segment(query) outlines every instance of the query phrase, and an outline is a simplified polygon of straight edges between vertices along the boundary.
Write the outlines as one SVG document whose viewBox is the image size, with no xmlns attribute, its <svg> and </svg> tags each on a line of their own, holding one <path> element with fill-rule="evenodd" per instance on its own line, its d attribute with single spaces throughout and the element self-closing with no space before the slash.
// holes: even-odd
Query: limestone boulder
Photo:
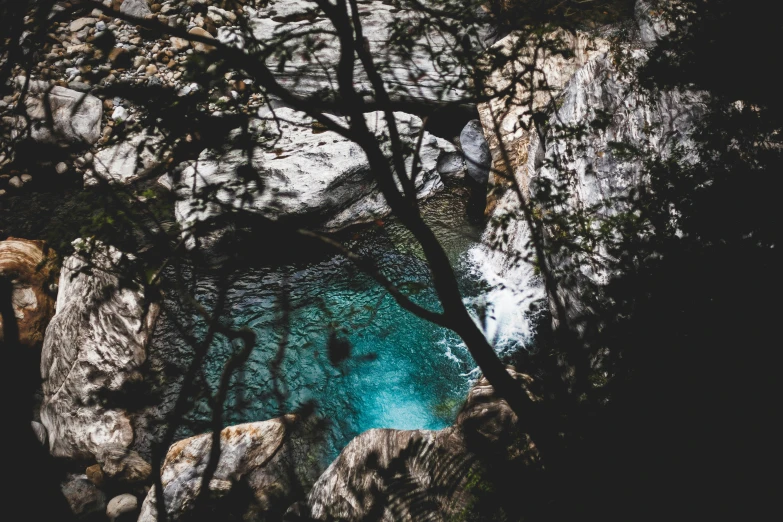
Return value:
<svg viewBox="0 0 783 522">
<path fill-rule="evenodd" d="M 294 414 L 275 419 L 226 427 L 220 434 L 221 448 L 218 464 L 204 497 L 199 497 L 202 493 L 202 477 L 210 457 L 212 434 L 208 433 L 182 440 L 171 446 L 162 467 L 161 476 L 169 520 L 183 520 L 188 516 L 198 498 L 205 501 L 209 508 L 223 515 L 233 515 L 255 520 L 271 512 L 281 513 L 302 494 L 309 480 L 306 476 L 314 470 L 307 464 L 301 449 L 298 445 L 300 421 Z M 139 522 L 154 522 L 157 518 L 155 489 L 151 489 L 143 503 Z M 304 454 L 308 453 L 313 448 L 304 448 Z"/>
<path fill-rule="evenodd" d="M 32 80 L 27 85 L 27 93 L 24 99 L 24 103 L 29 121 L 29 126 L 26 118 L 18 117 L 12 122 L 15 137 L 29 136 L 37 142 L 92 145 L 101 137 L 101 121 L 103 113 L 103 105 L 100 99 L 89 94 L 59 86 L 51 86 L 46 82 Z M 17 84 L 20 89 L 24 88 L 26 78 L 17 78 Z"/>
<path fill-rule="evenodd" d="M 74 245 L 78 251 L 63 262 L 55 315 L 47 328 L 41 360 L 41 374 L 43 381 L 43 403 L 41 409 L 41 420 L 48 431 L 50 450 L 54 456 L 95 459 L 109 445 L 129 446 L 133 439 L 131 423 L 125 411 L 112 405 L 112 398 L 123 392 L 129 384 L 140 378 L 138 371 L 146 356 L 145 350 L 158 310 L 156 304 L 147 302 L 142 287 L 134 280 L 119 277 L 127 267 L 129 256 L 112 247 L 96 242 L 77 240 Z"/>
<path fill-rule="evenodd" d="M 360 146 L 333 132 L 324 130 L 302 113 L 286 108 L 281 108 L 266 116 L 256 131 L 261 143 L 254 148 L 250 157 L 245 149 L 236 149 L 223 153 L 204 151 L 198 161 L 183 166 L 179 175 L 169 178 L 167 182 L 177 192 L 176 217 L 185 230 L 216 216 L 238 211 L 255 213 L 273 220 L 285 220 L 330 231 L 335 231 L 357 223 L 365 223 L 386 216 L 391 210 L 376 185 L 366 156 Z M 424 132 L 420 154 L 422 168 L 415 182 L 418 199 L 425 199 L 444 188 L 437 168 L 446 155 L 455 153 L 454 147 L 447 142 Z M 421 131 L 422 122 L 418 117 L 403 113 L 394 113 L 404 146 L 411 152 Z M 368 113 L 366 117 L 368 125 L 378 138 L 387 156 L 392 156 L 388 128 L 382 113 Z M 410 152 L 405 160 L 409 173 L 414 156 Z M 334 118 L 342 124 L 342 118 Z"/>
</svg>

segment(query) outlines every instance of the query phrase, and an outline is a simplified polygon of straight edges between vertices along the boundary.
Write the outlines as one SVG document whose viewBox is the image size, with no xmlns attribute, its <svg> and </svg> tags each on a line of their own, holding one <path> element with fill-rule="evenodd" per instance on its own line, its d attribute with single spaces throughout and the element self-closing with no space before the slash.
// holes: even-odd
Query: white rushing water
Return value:
<svg viewBox="0 0 783 522">
<path fill-rule="evenodd" d="M 529 241 L 530 237 L 527 223 L 518 216 L 509 220 L 505 230 L 500 230 L 493 219 L 488 225 L 481 238 L 481 242 L 470 249 L 466 258 L 474 275 L 488 284 L 489 290 L 480 298 L 483 302 L 474 302 L 474 309 L 484 308 L 484 320 L 479 320 L 488 339 L 499 353 L 529 345 L 532 340 L 532 319 L 531 306 L 541 301 L 545 295 L 542 284 L 533 267 Z M 493 212 L 493 218 L 519 212 L 519 202 L 515 192 L 508 190 L 499 200 Z"/>
</svg>

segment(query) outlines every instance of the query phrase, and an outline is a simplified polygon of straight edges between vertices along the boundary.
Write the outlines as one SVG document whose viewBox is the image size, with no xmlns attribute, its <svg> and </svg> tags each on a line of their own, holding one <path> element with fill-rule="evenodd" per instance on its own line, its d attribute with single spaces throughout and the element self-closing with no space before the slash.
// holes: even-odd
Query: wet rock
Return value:
<svg viewBox="0 0 783 522">
<path fill-rule="evenodd" d="M 460 143 L 465 159 L 468 175 L 481 186 L 485 186 L 488 181 L 492 160 L 488 144 L 484 136 L 483 129 L 479 120 L 471 120 L 463 129 L 460 134 Z"/>
<path fill-rule="evenodd" d="M 19 331 L 19 341 L 23 346 L 38 350 L 42 347 L 47 326 L 55 311 L 54 291 L 58 275 L 55 253 L 46 246 L 44 242 L 13 238 L 9 238 L 0 242 L 0 274 L 11 278 L 14 287 L 12 297 L 14 311 Z M 2 320 L 0 320 L 0 339 L 2 339 Z"/>
<path fill-rule="evenodd" d="M 145 350 L 159 307 L 145 301 L 144 293 L 137 283 L 127 279 L 121 282 L 118 274 L 127 269 L 128 256 L 117 250 L 97 242 L 78 240 L 73 243 L 77 253 L 64 259 L 55 315 L 47 328 L 41 360 L 43 387 L 42 422 L 49 432 L 50 452 L 55 456 L 95 459 L 103 447 L 111 445 L 128 447 L 134 438 L 131 424 L 125 410 L 113 406 L 113 397 L 126 392 L 128 386 L 140 378 L 138 369 L 147 356 Z"/>
<path fill-rule="evenodd" d="M 126 493 L 112 498 L 109 502 L 106 509 L 106 514 L 109 519 L 113 521 L 121 516 L 135 512 L 138 508 L 138 499 L 133 495 Z"/>
<path fill-rule="evenodd" d="M 301 461 L 302 453 L 313 449 L 298 448 L 300 421 L 294 414 L 276 419 L 227 427 L 221 431 L 221 454 L 214 477 L 210 482 L 207 505 L 222 516 L 233 515 L 247 520 L 264 519 L 263 513 L 282 511 L 298 498 L 298 493 L 308 480 L 307 475 L 313 471 L 311 466 Z M 169 520 L 183 520 L 188 516 L 201 490 L 202 474 L 207 464 L 211 445 L 211 434 L 204 434 L 177 442 L 168 451 L 161 473 Z M 151 489 L 142 505 L 138 522 L 154 522 L 157 518 L 155 490 Z"/>
<path fill-rule="evenodd" d="M 79 518 L 86 518 L 97 513 L 103 513 L 106 508 L 106 498 L 103 492 L 98 489 L 93 483 L 89 481 L 85 475 L 71 475 L 61 484 L 61 490 L 69 505 L 73 513 Z"/>
</svg>

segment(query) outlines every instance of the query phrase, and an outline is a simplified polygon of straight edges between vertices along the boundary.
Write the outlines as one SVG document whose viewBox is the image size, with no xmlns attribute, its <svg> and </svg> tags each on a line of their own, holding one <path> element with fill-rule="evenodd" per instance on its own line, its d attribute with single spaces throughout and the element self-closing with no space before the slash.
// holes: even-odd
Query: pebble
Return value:
<svg viewBox="0 0 783 522">
<path fill-rule="evenodd" d="M 146 76 L 151 76 L 157 73 L 159 69 L 153 64 L 151 64 L 146 67 L 145 72 Z"/>
<path fill-rule="evenodd" d="M 62 175 L 68 172 L 69 169 L 67 164 L 64 162 L 60 162 L 55 166 L 55 170 L 57 174 Z"/>
<path fill-rule="evenodd" d="M 10 186 L 11 186 L 15 188 L 21 188 L 23 184 L 21 179 L 17 176 L 14 176 L 9 179 L 8 184 Z"/>
<path fill-rule="evenodd" d="M 172 47 L 178 51 L 186 49 L 190 46 L 190 42 L 186 39 L 175 37 L 171 37 L 170 40 Z"/>
<path fill-rule="evenodd" d="M 84 17 L 75 20 L 70 23 L 69 28 L 71 32 L 75 33 L 83 29 L 88 26 L 95 25 L 97 21 L 95 18 L 88 17 Z"/>
<path fill-rule="evenodd" d="M 121 106 L 115 107 L 111 117 L 112 120 L 117 121 L 126 121 L 129 115 L 128 110 Z"/>
</svg>

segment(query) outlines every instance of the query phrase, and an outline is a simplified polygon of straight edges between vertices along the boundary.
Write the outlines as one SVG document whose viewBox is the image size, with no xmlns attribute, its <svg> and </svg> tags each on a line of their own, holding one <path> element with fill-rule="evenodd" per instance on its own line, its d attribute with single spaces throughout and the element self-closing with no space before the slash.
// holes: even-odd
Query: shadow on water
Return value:
<svg viewBox="0 0 783 522">
<path fill-rule="evenodd" d="M 270 419 L 312 404 L 316 415 L 328 424 L 322 465 L 333 459 L 351 438 L 371 428 L 440 429 L 452 423 L 467 391 L 474 364 L 456 335 L 404 311 L 376 282 L 344 257 L 314 251 L 289 256 L 273 265 L 247 267 L 231 283 L 225 301 L 226 318 L 235 328 L 250 327 L 256 335 L 256 346 L 246 363 L 233 375 L 225 407 L 224 425 Z M 147 425 L 150 439 L 136 441 L 143 454 L 152 441 L 159 438 L 164 427 L 159 424 L 176 397 L 193 350 L 175 324 L 188 325 L 195 338 L 203 336 L 206 326 L 186 313 L 171 299 L 167 299 L 149 351 L 148 371 L 162 400 L 139 415 L 136 421 Z M 375 260 L 384 273 L 423 306 L 438 309 L 428 269 L 412 239 L 400 225 L 391 220 L 341 232 L 349 249 Z M 478 230 L 466 220 L 464 196 L 457 187 L 434 198 L 425 205 L 425 213 L 457 266 L 461 255 L 478 239 Z M 173 440 L 210 430 L 209 397 L 215 393 L 225 364 L 237 349 L 228 339 L 216 335 L 195 386 L 194 403 Z M 211 310 L 219 282 L 214 275 L 190 274 L 195 297 Z M 463 269 L 466 291 L 479 290 Z"/>
</svg>

